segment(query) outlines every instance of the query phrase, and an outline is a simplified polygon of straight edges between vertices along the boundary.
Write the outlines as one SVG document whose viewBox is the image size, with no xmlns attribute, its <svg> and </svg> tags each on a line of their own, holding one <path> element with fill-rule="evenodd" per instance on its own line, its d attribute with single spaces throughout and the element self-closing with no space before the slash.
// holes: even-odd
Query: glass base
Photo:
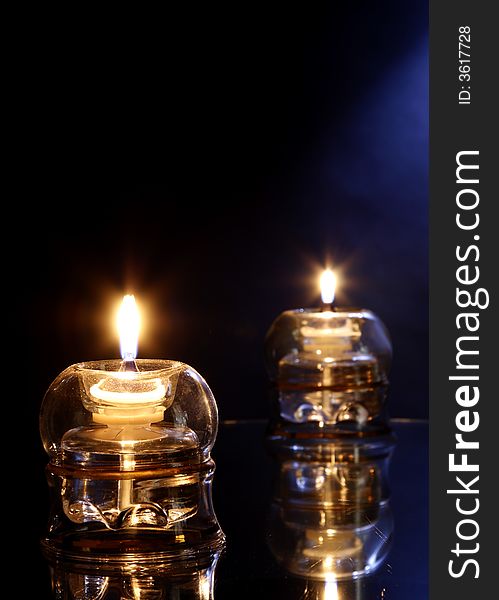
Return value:
<svg viewBox="0 0 499 600">
<path fill-rule="evenodd" d="M 197 530 L 184 527 L 181 533 L 176 531 L 166 532 L 136 530 L 130 529 L 118 532 L 100 531 L 84 533 L 80 532 L 62 536 L 46 537 L 41 543 L 44 556 L 50 561 L 63 561 L 67 563 L 92 565 L 129 572 L 142 571 L 149 568 L 154 569 L 180 564 L 184 565 L 190 561 L 208 560 L 214 555 L 222 551 L 225 544 L 225 537 L 220 527 L 217 525 L 203 530 Z"/>
<path fill-rule="evenodd" d="M 184 600 L 207 600 L 213 598 L 216 566 L 222 551 L 213 549 L 203 555 L 185 556 L 180 561 L 177 557 L 173 560 L 164 554 L 156 553 L 151 560 L 151 553 L 116 556 L 107 561 L 78 560 L 68 555 L 48 556 L 53 591 L 56 598 L 68 600 L 134 600 L 142 599 L 149 600 L 183 599 Z"/>
<path fill-rule="evenodd" d="M 215 467 L 212 460 L 201 463 L 187 463 L 180 467 L 162 467 L 159 461 L 155 470 L 137 471 L 130 473 L 92 469 L 78 469 L 48 465 L 47 473 L 53 500 L 48 533 L 42 544 L 46 556 L 76 561 L 89 561 L 106 563 L 127 561 L 134 564 L 137 560 L 154 563 L 167 563 L 207 555 L 220 550 L 225 539 L 219 525 L 212 504 L 211 486 Z"/>
</svg>

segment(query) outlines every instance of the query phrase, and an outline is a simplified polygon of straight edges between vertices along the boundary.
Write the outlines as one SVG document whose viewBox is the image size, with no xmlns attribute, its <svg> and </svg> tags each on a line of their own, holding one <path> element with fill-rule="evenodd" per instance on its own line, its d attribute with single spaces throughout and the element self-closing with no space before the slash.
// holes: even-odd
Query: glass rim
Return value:
<svg viewBox="0 0 499 600">
<path fill-rule="evenodd" d="M 147 365 L 149 368 L 137 371 L 136 376 L 157 377 L 179 371 L 189 366 L 179 361 L 164 359 L 157 359 L 139 358 L 134 360 L 139 368 Z M 119 373 L 119 367 L 123 361 L 117 357 L 116 359 L 108 359 L 89 361 L 85 361 L 73 364 L 73 368 L 80 373 L 87 373 L 95 375 L 100 375 L 108 377 L 115 373 Z"/>
<path fill-rule="evenodd" d="M 343 317 L 377 319 L 377 317 L 373 311 L 358 307 L 336 307 L 326 308 L 319 306 L 320 307 L 305 308 L 291 309 L 285 310 L 282 314 L 294 315 L 298 316 L 312 314 L 315 316 L 322 315 L 327 315 L 328 318 Z"/>
</svg>

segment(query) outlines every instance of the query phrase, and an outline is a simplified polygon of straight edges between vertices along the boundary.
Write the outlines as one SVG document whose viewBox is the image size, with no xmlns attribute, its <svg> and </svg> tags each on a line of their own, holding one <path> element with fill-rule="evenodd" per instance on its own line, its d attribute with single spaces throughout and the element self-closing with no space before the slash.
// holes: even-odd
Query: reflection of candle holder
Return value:
<svg viewBox="0 0 499 600">
<path fill-rule="evenodd" d="M 276 384 L 278 411 L 282 426 L 289 430 L 296 426 L 296 431 L 317 431 L 320 427 L 326 435 L 333 433 L 345 434 L 362 432 L 379 433 L 386 430 L 385 397 L 388 380 L 387 375 L 391 358 L 391 346 L 386 329 L 381 322 L 372 312 L 362 309 L 351 309 L 305 310 L 287 310 L 279 316 L 270 328 L 266 341 L 267 366 L 272 380 Z"/>
<path fill-rule="evenodd" d="M 164 564 L 160 562 L 151 563 L 149 557 L 136 554 L 133 560 L 118 559 L 109 561 L 105 564 L 62 560 L 60 559 L 50 561 L 52 585 L 56 598 L 70 600 L 164 600 L 183 598 L 195 600 L 212 600 L 213 596 L 215 572 L 220 553 L 215 552 L 201 559 L 178 561 L 173 564 Z"/>
<path fill-rule="evenodd" d="M 293 447 L 275 438 L 269 438 L 270 449 L 277 461 L 276 489 L 271 507 L 269 544 L 273 553 L 285 569 L 294 575 L 318 581 L 330 582 L 355 579 L 373 572 L 384 560 L 389 550 L 393 528 L 393 522 L 390 508 L 387 474 L 388 462 L 393 446 L 393 439 L 389 436 L 368 440 L 354 440 L 339 442 L 294 439 Z"/>
<path fill-rule="evenodd" d="M 116 556 L 149 553 L 150 558 L 156 556 L 187 557 L 222 546 L 224 539 L 211 504 L 211 484 L 214 468 L 210 455 L 217 431 L 217 410 L 213 395 L 203 378 L 191 368 L 179 362 L 138 360 L 132 363 L 113 361 L 77 364 L 65 370 L 51 385 L 45 397 L 41 412 L 41 432 L 45 448 L 50 457 L 47 473 L 53 497 L 53 509 L 44 546 L 48 554 L 83 557 L 109 562 Z"/>
</svg>

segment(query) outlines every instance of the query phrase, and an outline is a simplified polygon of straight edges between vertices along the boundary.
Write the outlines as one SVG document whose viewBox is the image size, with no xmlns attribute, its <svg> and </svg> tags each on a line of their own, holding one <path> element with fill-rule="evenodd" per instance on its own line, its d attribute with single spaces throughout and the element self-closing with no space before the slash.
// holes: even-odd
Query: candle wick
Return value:
<svg viewBox="0 0 499 600">
<path fill-rule="evenodd" d="M 119 371 L 122 372 L 139 372 L 139 370 L 137 364 L 133 355 L 126 355 L 121 363 Z"/>
</svg>

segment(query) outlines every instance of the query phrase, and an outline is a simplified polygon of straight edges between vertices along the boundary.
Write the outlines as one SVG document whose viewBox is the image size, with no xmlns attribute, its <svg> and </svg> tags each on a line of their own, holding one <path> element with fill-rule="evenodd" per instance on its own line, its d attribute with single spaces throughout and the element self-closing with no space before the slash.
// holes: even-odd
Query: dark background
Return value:
<svg viewBox="0 0 499 600">
<path fill-rule="evenodd" d="M 135 293 L 147 317 L 138 356 L 175 358 L 191 364 L 206 377 L 216 396 L 222 419 L 266 417 L 269 413 L 263 357 L 264 333 L 281 310 L 318 303 L 317 276 L 327 259 L 342 274 L 337 303 L 369 307 L 383 319 L 391 332 L 394 348 L 390 410 L 393 416 L 426 417 L 428 380 L 427 163 L 428 125 L 427 3 L 422 0 L 387 0 L 383 2 L 274 4 L 182 6 L 177 13 L 140 14 L 121 6 L 108 16 L 102 9 L 71 15 L 46 6 L 21 19 L 23 30 L 8 57 L 25 56 L 12 89 L 18 111 L 5 116 L 16 132 L 9 159 L 21 157 L 22 172 L 5 199 L 3 226 L 10 240 L 3 256 L 5 327 L 14 326 L 13 343 L 5 346 L 14 372 L 11 395 L 5 394 L 14 416 L 4 419 L 12 473 L 10 500 L 24 502 L 23 553 L 15 555 L 21 581 L 47 578 L 46 565 L 39 561 L 38 544 L 48 518 L 47 491 L 43 468 L 47 461 L 38 437 L 38 410 L 46 389 L 59 372 L 73 362 L 118 356 L 119 346 L 113 327 L 115 309 L 124 293 Z M 41 575 L 29 574 L 26 565 L 36 565 Z"/>
<path fill-rule="evenodd" d="M 190 363 L 206 377 L 216 396 L 222 419 L 264 417 L 268 414 L 262 347 L 266 330 L 281 310 L 318 303 L 317 273 L 327 260 L 343 274 L 337 302 L 371 308 L 386 322 L 394 344 L 390 413 L 394 416 L 426 417 L 428 376 L 427 178 L 428 115 L 427 110 L 427 5 L 421 0 L 326 4 L 322 6 L 198 8 L 156 22 L 153 15 L 135 24 L 138 32 L 115 25 L 113 42 L 108 40 L 110 21 L 95 19 L 90 34 L 65 30 L 56 41 L 48 35 L 43 44 L 43 57 L 33 56 L 38 99 L 33 114 L 35 208 L 20 216 L 20 225 L 28 219 L 34 231 L 22 241 L 28 250 L 19 264 L 18 300 L 26 327 L 20 342 L 30 358 L 29 403 L 22 406 L 27 420 L 34 424 L 40 401 L 51 380 L 72 362 L 118 356 L 118 342 L 112 328 L 116 305 L 124 293 L 135 293 L 147 317 L 138 356 L 174 358 Z"/>
</svg>

